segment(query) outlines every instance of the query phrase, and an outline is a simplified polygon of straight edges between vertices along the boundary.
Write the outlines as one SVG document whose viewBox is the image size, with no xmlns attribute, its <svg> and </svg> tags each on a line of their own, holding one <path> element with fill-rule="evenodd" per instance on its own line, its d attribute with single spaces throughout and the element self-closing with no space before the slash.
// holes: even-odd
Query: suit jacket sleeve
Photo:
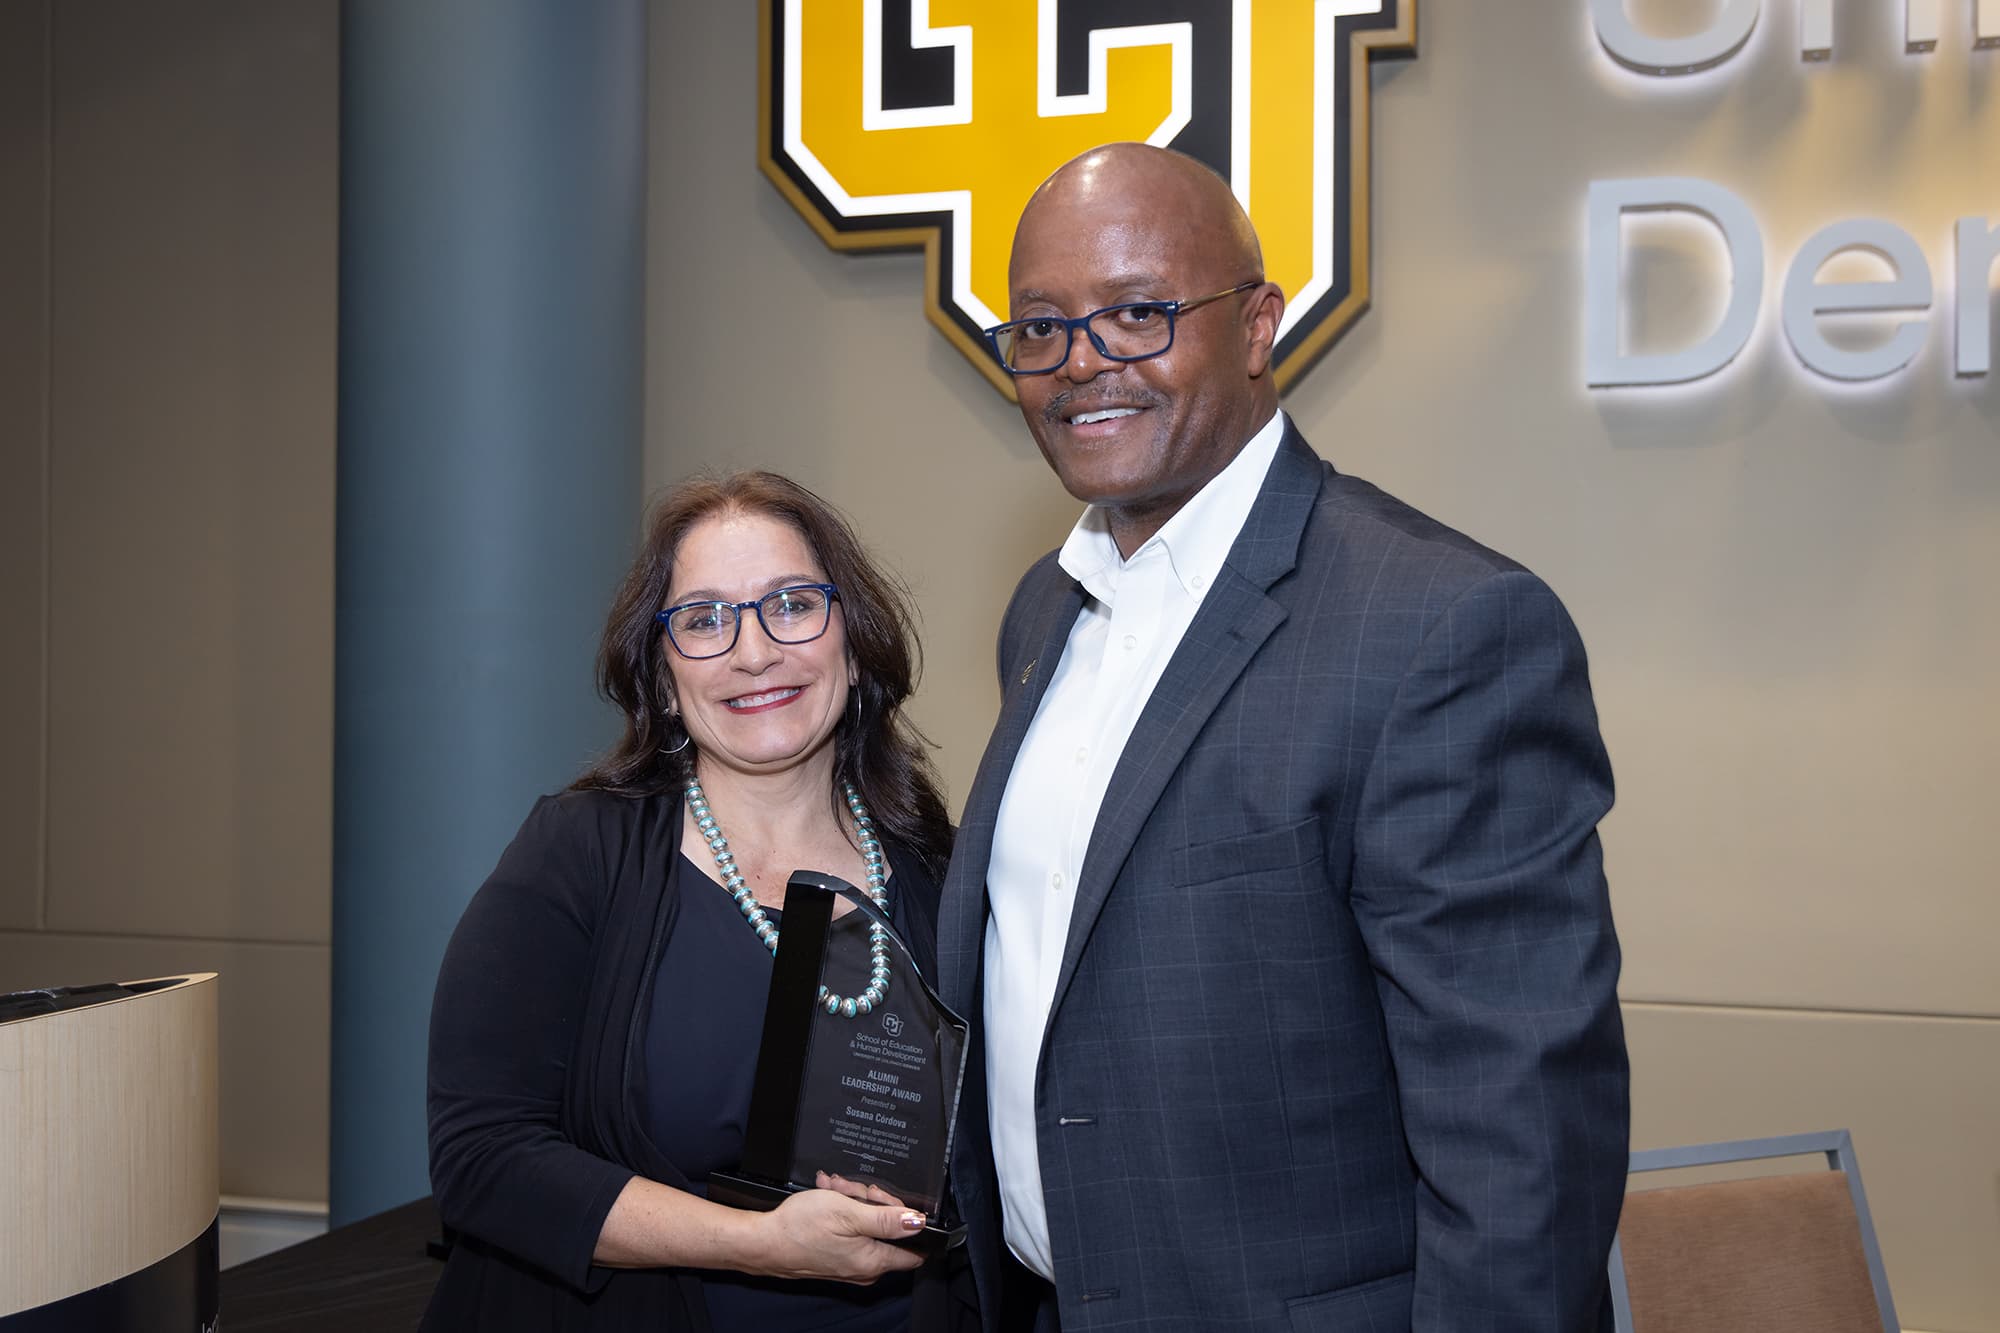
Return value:
<svg viewBox="0 0 2000 1333">
<path fill-rule="evenodd" d="M 1623 1194 L 1628 1146 L 1627 1065 L 1615 990 L 1620 965 L 1595 827 L 1613 799 L 1609 764 L 1598 733 L 1581 641 L 1550 589 L 1516 569 L 1482 578 L 1453 600 L 1427 631 L 1400 685 L 1364 785 L 1357 826 L 1352 902 L 1375 964 L 1407 1136 L 1419 1175 L 1415 1330 L 1570 1331 L 1597 1328 L 1608 1252 Z"/>
<path fill-rule="evenodd" d="M 432 1185 L 443 1223 L 484 1240 L 582 1290 L 602 1285 L 604 1272 L 590 1266 L 604 1218 L 634 1172 L 583 1150 L 567 1139 L 559 1124 L 567 1074 L 590 985 L 596 917 L 604 900 L 602 855 L 580 833 L 579 820 L 555 798 L 542 799 L 465 912 L 450 941 L 439 977 L 431 1021 L 428 1096 Z"/>
</svg>

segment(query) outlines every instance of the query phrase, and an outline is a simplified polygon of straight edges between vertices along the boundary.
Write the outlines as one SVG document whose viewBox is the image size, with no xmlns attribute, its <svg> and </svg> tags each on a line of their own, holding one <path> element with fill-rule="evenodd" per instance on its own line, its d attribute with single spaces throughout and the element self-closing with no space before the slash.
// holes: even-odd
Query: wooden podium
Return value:
<svg viewBox="0 0 2000 1333">
<path fill-rule="evenodd" d="M 50 1005 L 77 1004 L 10 1020 L 0 1010 L 0 1333 L 152 1333 L 153 1329 L 201 1333 L 216 1320 L 218 1176 L 217 980 L 212 972 L 111 987 L 106 997 L 48 992 Z"/>
</svg>

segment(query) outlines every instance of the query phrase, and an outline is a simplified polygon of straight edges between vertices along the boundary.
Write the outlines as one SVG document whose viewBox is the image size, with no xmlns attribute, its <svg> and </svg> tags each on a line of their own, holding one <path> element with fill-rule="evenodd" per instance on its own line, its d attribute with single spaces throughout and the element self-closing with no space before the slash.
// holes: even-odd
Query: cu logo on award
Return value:
<svg viewBox="0 0 2000 1333">
<path fill-rule="evenodd" d="M 900 1036 L 903 1025 L 899 1016 L 891 1012 L 883 1012 L 881 1019 L 881 1025 L 889 1037 L 894 1038 Z"/>
<path fill-rule="evenodd" d="M 1064 161 L 1102 142 L 1144 141 L 1189 153 L 1221 172 L 1258 227 L 1268 275 L 1289 297 L 1277 347 L 1277 382 L 1288 386 L 1368 305 L 1369 66 L 1374 57 L 1415 53 L 1415 0 L 784 0 L 765 0 L 762 11 L 760 167 L 829 245 L 845 250 L 921 247 L 926 252 L 926 316 L 1010 399 L 1014 388 L 979 334 L 1008 317 L 1007 264 L 1016 220 L 1034 188 Z"/>
</svg>

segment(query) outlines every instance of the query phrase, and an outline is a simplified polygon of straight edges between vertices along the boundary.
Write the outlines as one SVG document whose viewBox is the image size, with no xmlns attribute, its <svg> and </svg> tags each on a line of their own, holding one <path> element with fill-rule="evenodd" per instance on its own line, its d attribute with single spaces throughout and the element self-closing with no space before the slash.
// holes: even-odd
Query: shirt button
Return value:
<svg viewBox="0 0 2000 1333">
<path fill-rule="evenodd" d="M 1204 589 L 1206 585 L 1206 580 L 1203 576 L 1195 575 L 1190 581 L 1192 586 L 1196 591 L 1200 591 Z"/>
<path fill-rule="evenodd" d="M 1064 877 L 1059 871 L 1051 875 L 1050 882 L 1050 887 L 1054 890 L 1059 892 L 1064 888 L 1065 882 Z"/>
<path fill-rule="evenodd" d="M 1128 651 L 1135 650 L 1138 646 L 1138 640 L 1136 636 L 1131 634 L 1124 635 L 1123 644 L 1124 648 Z"/>
<path fill-rule="evenodd" d="M 1089 752 L 1087 747 L 1079 747 L 1076 751 L 1074 757 L 1075 763 L 1080 766 L 1087 762 Z"/>
</svg>

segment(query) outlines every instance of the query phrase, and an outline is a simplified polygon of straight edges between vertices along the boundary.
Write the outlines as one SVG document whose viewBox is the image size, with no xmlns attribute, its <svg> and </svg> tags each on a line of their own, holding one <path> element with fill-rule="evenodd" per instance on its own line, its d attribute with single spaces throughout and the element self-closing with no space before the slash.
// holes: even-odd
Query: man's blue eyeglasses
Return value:
<svg viewBox="0 0 2000 1333">
<path fill-rule="evenodd" d="M 1112 361 L 1133 362 L 1160 356 L 1172 347 L 1177 318 L 1202 306 L 1264 285 L 1261 276 L 1212 294 L 1183 301 L 1131 302 L 1105 307 L 1074 318 L 1051 315 L 1028 317 L 987 328 L 983 333 L 1003 367 L 1014 377 L 1052 373 L 1069 359 L 1075 331 L 1082 328 L 1099 354 Z"/>
</svg>

